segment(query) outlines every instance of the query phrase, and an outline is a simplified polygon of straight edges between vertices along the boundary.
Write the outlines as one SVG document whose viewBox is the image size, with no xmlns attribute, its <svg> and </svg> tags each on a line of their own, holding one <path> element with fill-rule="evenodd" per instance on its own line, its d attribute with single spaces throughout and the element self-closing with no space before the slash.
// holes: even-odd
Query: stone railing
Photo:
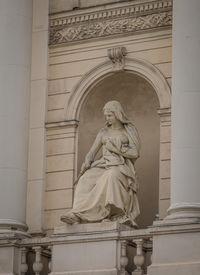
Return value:
<svg viewBox="0 0 200 275">
<path fill-rule="evenodd" d="M 32 246 L 32 242 L 24 244 L 23 245 L 24 241 L 27 242 L 27 240 L 23 240 L 21 243 L 21 255 L 20 268 L 21 275 L 30 274 L 40 275 L 41 274 L 49 274 L 51 271 L 51 246 L 42 245 L 41 243 L 36 245 L 37 246 Z"/>
<path fill-rule="evenodd" d="M 142 275 L 147 274 L 147 266 L 151 264 L 152 245 L 150 229 L 141 229 L 137 230 L 121 231 L 119 235 L 120 248 L 120 275 L 126 275 L 130 274 L 135 275 Z M 21 275 L 29 274 L 33 274 L 38 275 L 51 273 L 51 252 L 54 245 L 62 242 L 63 234 L 62 237 L 57 236 L 56 238 L 49 237 L 45 237 L 29 238 L 17 241 L 17 246 L 19 246 L 21 252 L 20 269 Z"/>
<path fill-rule="evenodd" d="M 121 268 L 121 274 L 124 275 L 130 274 L 125 270 L 127 270 L 133 275 L 140 275 L 147 274 L 147 267 L 151 264 L 152 246 L 152 236 L 150 230 L 151 229 L 142 229 L 138 230 L 130 231 L 130 234 L 127 233 L 127 231 L 122 231 L 120 235 L 121 239 L 121 262 L 120 260 Z"/>
</svg>

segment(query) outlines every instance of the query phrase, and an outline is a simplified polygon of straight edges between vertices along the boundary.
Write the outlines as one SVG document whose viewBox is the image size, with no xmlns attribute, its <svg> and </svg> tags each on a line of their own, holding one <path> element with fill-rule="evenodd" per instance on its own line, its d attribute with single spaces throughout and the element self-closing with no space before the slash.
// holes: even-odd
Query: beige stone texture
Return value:
<svg viewBox="0 0 200 275">
<path fill-rule="evenodd" d="M 48 172 L 54 172 L 59 171 L 70 170 L 74 169 L 73 165 L 74 161 L 74 154 L 66 154 L 62 155 L 50 156 L 47 157 L 46 170 Z"/>
<path fill-rule="evenodd" d="M 65 94 L 52 95 L 48 97 L 48 110 L 60 109 L 64 109 L 65 105 L 67 102 L 70 95 L 69 94 L 69 93 Z"/>
<path fill-rule="evenodd" d="M 47 142 L 47 156 L 59 154 L 70 153 L 74 153 L 74 138 L 59 138 L 55 139 L 49 140 Z"/>
<path fill-rule="evenodd" d="M 58 190 L 50 191 L 46 192 L 45 205 L 45 210 L 53 210 L 57 209 L 70 208 L 72 205 L 72 189 L 65 189 L 63 190 Z"/>
<path fill-rule="evenodd" d="M 148 57 L 148 61 L 152 61 L 153 64 L 171 61 L 171 38 L 164 38 L 156 39 L 152 40 L 140 41 L 135 42 L 133 47 L 133 39 L 128 38 L 124 38 L 124 45 L 126 45 L 127 53 L 128 57 L 134 57 L 143 58 L 143 54 Z M 49 60 L 49 64 L 53 65 L 63 63 L 77 62 L 81 60 L 93 59 L 97 59 L 106 58 L 107 54 L 106 50 L 109 48 L 105 41 L 101 47 L 99 41 L 96 47 L 91 47 L 88 57 L 87 49 L 83 46 L 81 49 L 77 49 L 79 45 L 74 49 L 68 53 L 67 48 L 60 50 L 57 48 L 52 48 L 50 52 Z M 116 42 L 116 44 L 120 42 L 122 45 L 121 37 Z M 110 47 L 114 46 L 115 42 L 111 42 L 112 44 L 108 46 Z M 65 51 L 65 55 L 62 54 L 63 51 Z M 152 59 L 151 54 L 154 54 Z M 61 80 L 56 80 L 59 81 Z"/>
<path fill-rule="evenodd" d="M 28 170 L 28 181 L 27 206 L 26 217 L 30 232 L 35 233 L 40 233 L 43 231 L 42 220 L 44 199 L 45 181 L 45 144 L 46 140 L 45 133 L 45 125 L 47 105 L 47 88 L 48 80 L 47 82 L 48 62 L 48 14 L 49 0 L 40 1 L 38 0 L 33 0 L 32 44 L 32 48 L 31 79 L 31 86 L 30 109 L 29 151 Z"/>
<path fill-rule="evenodd" d="M 72 188 L 73 186 L 73 177 L 74 171 L 72 170 L 70 171 L 57 172 L 47 173 L 46 176 L 46 191 L 56 190 L 63 189 Z"/>
<path fill-rule="evenodd" d="M 159 216 L 160 214 L 159 218 L 162 219 L 164 219 L 167 215 L 167 210 L 169 209 L 170 205 L 170 199 L 160 199 L 159 202 Z"/>
<path fill-rule="evenodd" d="M 72 92 L 74 88 L 81 79 L 81 76 L 74 76 L 70 78 L 66 78 L 65 81 L 65 88 L 67 92 Z"/>
<path fill-rule="evenodd" d="M 60 1 L 54 0 L 50 0 L 50 13 L 53 13 L 63 11 L 72 10 L 77 4 L 78 6 L 78 0 L 66 0 L 68 1 L 62 0 L 58 0 Z"/>
<path fill-rule="evenodd" d="M 48 93 L 50 96 L 53 95 L 68 93 L 72 91 L 74 87 L 78 82 L 81 78 L 80 76 L 73 76 L 73 77 L 57 79 L 53 79 L 48 81 Z M 62 59 L 61 57 L 62 63 L 65 56 L 62 55 Z"/>
<path fill-rule="evenodd" d="M 163 160 L 167 160 L 171 158 L 171 144 L 170 142 L 168 143 L 161 143 L 160 146 L 160 159 Z"/>
<path fill-rule="evenodd" d="M 155 49 L 138 49 L 137 51 L 128 53 L 129 57 L 131 58 L 135 58 L 135 57 L 144 59 L 157 66 L 163 66 L 163 64 L 169 64 L 165 62 L 167 62 L 171 63 L 171 46 L 168 46 L 160 48 L 159 47 L 156 42 L 156 46 L 157 46 Z"/>
<path fill-rule="evenodd" d="M 75 133 L 72 131 L 67 132 L 64 130 L 65 131 L 60 131 L 58 132 L 57 130 L 57 133 L 50 135 L 48 135 L 47 139 L 48 141 L 52 140 L 61 139 L 66 139 L 75 138 Z"/>
<path fill-rule="evenodd" d="M 32 27 L 34 32 L 39 31 L 48 31 L 48 20 L 47 20 L 49 8 L 49 1 L 45 1 L 35 0 L 33 2 L 33 15 L 34 13 L 33 20 L 33 25 Z"/>
<path fill-rule="evenodd" d="M 43 128 L 44 126 L 44 119 L 46 115 L 46 111 L 47 91 L 47 85 L 46 80 L 37 80 L 31 82 L 31 89 L 30 108 L 30 128 Z"/>
<path fill-rule="evenodd" d="M 106 58 L 103 58 L 99 59 L 90 59 L 82 61 L 79 61 L 71 63 L 63 63 L 54 65 L 49 67 L 49 77 L 57 79 L 58 78 L 63 78 L 75 76 L 80 76 L 87 72 L 96 66 L 100 63 L 107 61 L 107 59 Z"/>
<path fill-rule="evenodd" d="M 58 209 L 54 210 L 46 210 L 44 211 L 44 215 L 43 219 L 44 221 L 45 231 L 48 231 L 53 232 L 51 231 L 55 228 L 54 227 L 63 225 L 63 222 L 61 222 L 60 217 L 66 213 L 67 209 Z"/>
<path fill-rule="evenodd" d="M 160 70 L 163 75 L 167 78 L 171 77 L 172 74 L 171 73 L 172 63 L 170 62 L 165 62 L 167 63 L 156 64 L 155 66 Z"/>
<path fill-rule="evenodd" d="M 80 7 L 83 8 L 91 7 L 101 5 L 103 4 L 104 5 L 108 4 L 113 3 L 113 0 L 101 0 L 101 2 L 100 2 L 97 0 L 80 0 Z M 116 0 L 114 1 L 115 3 L 120 2 L 124 0 Z"/>
<path fill-rule="evenodd" d="M 47 61 L 48 45 L 46 39 L 44 39 L 44 32 L 37 31 L 39 32 L 33 32 L 32 39 L 32 65 L 31 76 L 31 80 L 44 79 L 46 79 L 47 69 Z M 40 61 L 43 60 L 43 62 Z"/>
<path fill-rule="evenodd" d="M 195 225 L 191 225 L 189 226 L 185 225 L 179 226 L 167 226 L 163 228 L 155 228 L 156 234 L 153 238 L 154 252 L 153 257 L 153 261 L 152 265 L 148 269 L 148 275 L 172 275 L 176 274 L 179 275 L 198 274 L 200 266 L 200 262 L 198 256 L 200 252 L 199 237 L 200 237 L 199 228 Z"/>
<path fill-rule="evenodd" d="M 40 191 L 44 189 L 44 185 L 43 181 L 44 179 L 40 180 L 33 180 L 28 182 L 27 197 L 26 214 L 27 220 L 27 224 L 28 224 L 30 229 L 29 230 L 30 233 L 40 233 L 41 231 L 40 229 L 43 227 L 42 222 L 43 209 L 44 201 L 44 192 Z M 37 202 L 37 203 L 34 202 L 38 201 Z"/>
<path fill-rule="evenodd" d="M 77 7 L 82 8 L 88 8 L 96 6 L 109 4 L 114 2 L 117 3 L 122 1 L 124 0 L 100 0 L 102 1 L 94 0 L 66 0 L 68 1 L 62 0 L 50 0 L 50 13 L 60 12 L 65 11 L 70 11 Z"/>
<path fill-rule="evenodd" d="M 159 194 L 159 198 L 162 199 L 169 199 L 170 197 L 170 178 L 166 178 L 168 179 L 160 179 Z"/>
<path fill-rule="evenodd" d="M 63 79 L 59 79 L 57 80 L 49 80 L 48 83 L 48 94 L 51 95 L 63 93 L 65 92 L 65 80 Z"/>
<path fill-rule="evenodd" d="M 76 127 L 67 124 L 63 125 L 62 126 L 61 124 L 59 128 L 59 124 L 56 123 L 52 125 L 54 126 L 52 127 L 51 128 L 52 124 L 50 125 L 47 124 L 47 138 L 48 140 L 52 139 L 68 137 L 74 137 L 75 131 L 76 131 Z"/>
<path fill-rule="evenodd" d="M 44 128 L 34 128 L 30 130 L 29 143 L 29 162 L 28 179 L 31 180 L 36 179 L 40 179 L 44 178 L 45 164 L 45 160 L 43 156 L 44 152 L 45 136 L 45 132 Z"/>
<path fill-rule="evenodd" d="M 47 116 L 47 123 L 50 122 L 57 122 L 64 121 L 65 113 L 64 114 L 64 109 L 60 109 L 58 110 L 52 110 L 48 111 Z"/>
<path fill-rule="evenodd" d="M 107 223 L 102 223 L 79 225 L 69 225 L 64 228 L 63 225 L 61 230 L 58 229 L 54 231 L 56 235 L 52 235 L 52 239 L 56 238 L 57 239 L 67 233 L 68 237 L 68 240 L 65 239 L 62 243 L 55 244 L 53 251 L 53 267 L 52 274 L 59 274 L 60 271 L 64 274 L 75 274 L 79 275 L 84 274 L 111 275 L 111 274 L 115 275 L 119 274 L 120 266 L 120 245 L 118 237 L 120 230 L 124 229 L 122 225 L 122 229 L 118 224 L 109 222 Z M 66 254 L 70 256 L 66 260 L 65 256 Z M 132 231 L 128 228 L 127 232 L 129 233 Z M 99 241 L 99 237 L 100 237 L 102 241 Z"/>
<path fill-rule="evenodd" d="M 9 246 L 7 247 L 1 247 L 0 250 L 1 259 L 0 270 L 0 274 L 5 275 L 19 274 L 20 266 L 19 267 L 20 253 L 19 248 L 11 246 L 9 248 Z M 9 258 L 9 262 L 8 260 Z"/>
<path fill-rule="evenodd" d="M 162 127 L 161 125 L 160 132 L 160 139 L 161 143 L 168 142 L 170 142 L 171 138 L 171 127 L 169 126 Z"/>
<path fill-rule="evenodd" d="M 161 160 L 160 165 L 160 177 L 163 178 L 169 178 L 170 176 L 170 160 Z"/>
</svg>

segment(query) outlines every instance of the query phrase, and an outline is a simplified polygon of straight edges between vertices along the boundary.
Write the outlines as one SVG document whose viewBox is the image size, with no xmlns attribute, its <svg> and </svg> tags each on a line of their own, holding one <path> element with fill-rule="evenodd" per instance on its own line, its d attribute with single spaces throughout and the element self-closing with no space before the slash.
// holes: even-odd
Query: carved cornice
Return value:
<svg viewBox="0 0 200 275">
<path fill-rule="evenodd" d="M 79 14 L 69 15 L 69 13 L 54 15 L 50 17 L 50 45 L 73 42 L 88 39 L 102 37 L 112 35 L 126 34 L 138 31 L 151 29 L 157 27 L 172 26 L 172 0 L 166 0 L 148 1 L 148 0 L 140 4 L 133 4 L 119 8 L 112 8 L 101 11 L 88 12 L 88 10 Z"/>
</svg>

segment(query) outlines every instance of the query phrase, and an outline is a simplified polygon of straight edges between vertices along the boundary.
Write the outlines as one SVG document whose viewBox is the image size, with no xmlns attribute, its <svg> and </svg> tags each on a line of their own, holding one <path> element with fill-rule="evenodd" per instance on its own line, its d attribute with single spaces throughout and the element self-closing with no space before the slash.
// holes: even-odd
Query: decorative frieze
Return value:
<svg viewBox="0 0 200 275">
<path fill-rule="evenodd" d="M 69 16 L 66 12 L 62 17 L 53 15 L 50 20 L 50 45 L 73 42 L 87 39 L 103 37 L 111 35 L 126 34 L 133 32 L 150 29 L 158 27 L 168 26 L 172 26 L 172 0 L 166 0 L 164 1 L 147 1 L 146 3 L 138 4 L 134 4 L 113 9 L 108 9 L 104 11 L 98 11 L 91 13 L 84 13 L 72 15 Z"/>
</svg>

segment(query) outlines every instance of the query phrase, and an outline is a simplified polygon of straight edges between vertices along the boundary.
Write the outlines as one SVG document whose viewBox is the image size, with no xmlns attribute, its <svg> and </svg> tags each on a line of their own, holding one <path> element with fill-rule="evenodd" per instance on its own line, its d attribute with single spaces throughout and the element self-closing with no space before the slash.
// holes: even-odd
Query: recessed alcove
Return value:
<svg viewBox="0 0 200 275">
<path fill-rule="evenodd" d="M 92 88 L 82 104 L 79 117 L 78 140 L 77 170 L 79 172 L 85 156 L 89 150 L 98 132 L 105 124 L 103 113 L 103 107 L 106 102 L 110 100 L 118 100 L 122 105 L 129 119 L 137 128 L 140 136 L 142 145 L 140 158 L 136 161 L 136 169 L 140 183 L 140 187 L 138 195 L 139 199 L 141 214 L 137 221 L 140 227 L 144 227 L 152 224 L 155 216 L 158 212 L 159 196 L 159 157 L 160 135 L 160 119 L 157 113 L 157 109 L 159 108 L 159 103 L 157 95 L 155 91 L 148 81 L 140 76 L 130 72 L 116 72 L 115 74 L 109 75 Z"/>
</svg>

